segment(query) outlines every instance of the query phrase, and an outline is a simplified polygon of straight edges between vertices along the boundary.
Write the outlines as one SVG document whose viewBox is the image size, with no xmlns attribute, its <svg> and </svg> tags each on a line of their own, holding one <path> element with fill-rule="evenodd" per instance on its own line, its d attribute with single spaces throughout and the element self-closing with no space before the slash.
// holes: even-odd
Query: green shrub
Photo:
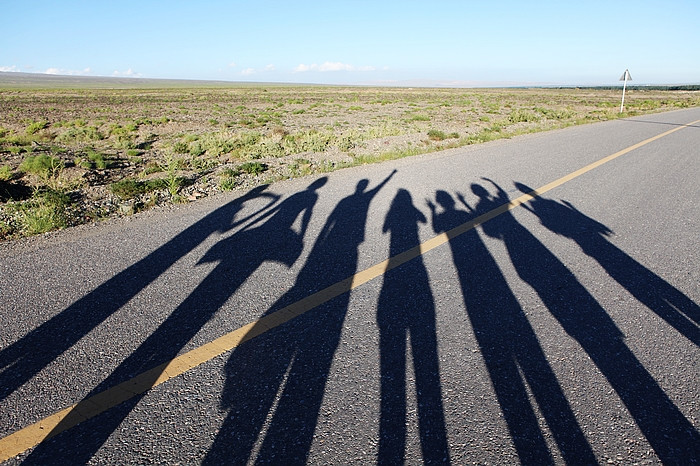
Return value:
<svg viewBox="0 0 700 466">
<path fill-rule="evenodd" d="M 0 181 L 8 181 L 12 179 L 14 175 L 12 168 L 9 166 L 5 165 L 0 167 Z"/>
<path fill-rule="evenodd" d="M 223 191 L 230 191 L 234 189 L 238 185 L 237 181 L 235 177 L 227 176 L 222 176 L 219 183 L 219 188 Z"/>
<path fill-rule="evenodd" d="M 188 152 L 191 156 L 196 157 L 204 154 L 207 151 L 198 140 L 189 146 L 188 151 Z"/>
<path fill-rule="evenodd" d="M 539 116 L 533 113 L 526 110 L 520 109 L 516 109 L 511 111 L 509 115 L 508 119 L 511 123 L 528 122 L 535 122 L 540 120 Z"/>
<path fill-rule="evenodd" d="M 189 152 L 188 144 L 187 143 L 182 141 L 179 141 L 173 144 L 173 152 L 181 154 L 185 154 Z"/>
<path fill-rule="evenodd" d="M 23 233 L 27 235 L 41 234 L 50 231 L 66 227 L 68 224 L 67 206 L 71 202 L 67 195 L 58 191 L 49 190 L 35 194 L 33 198 L 16 206 L 18 217 L 19 226 Z"/>
<path fill-rule="evenodd" d="M 429 139 L 435 141 L 441 141 L 447 139 L 448 136 L 443 132 L 438 130 L 429 130 L 427 134 L 428 134 Z"/>
<path fill-rule="evenodd" d="M 48 122 L 46 121 L 37 121 L 30 123 L 25 130 L 26 134 L 31 135 L 35 134 L 39 131 L 48 127 Z"/>
<path fill-rule="evenodd" d="M 420 114 L 411 115 L 408 119 L 409 122 L 426 121 L 430 121 L 431 119 L 429 116 Z"/>
<path fill-rule="evenodd" d="M 106 169 L 111 167 L 112 165 L 111 161 L 105 158 L 104 154 L 95 151 L 91 149 L 87 149 L 87 154 L 88 160 L 94 164 L 95 168 L 102 170 Z"/>
<path fill-rule="evenodd" d="M 132 199 L 144 194 L 158 190 L 168 188 L 166 180 L 162 179 L 157 179 L 142 181 L 131 178 L 125 178 L 110 185 L 110 189 L 115 195 L 124 200 Z"/>
<path fill-rule="evenodd" d="M 34 174 L 44 179 L 57 176 L 65 166 L 60 159 L 44 154 L 33 156 L 27 156 L 19 166 L 20 171 L 27 173 Z"/>
<path fill-rule="evenodd" d="M 311 130 L 298 133 L 287 135 L 282 139 L 282 146 L 285 152 L 291 153 L 314 152 L 322 152 L 335 142 L 335 135 L 331 132 L 322 132 L 315 130 Z"/>
<path fill-rule="evenodd" d="M 114 145 L 121 149 L 131 149 L 135 148 L 134 137 L 133 132 L 137 130 L 137 125 L 131 124 L 124 126 L 114 124 L 110 126 L 109 133 L 109 137 L 114 140 Z"/>
<path fill-rule="evenodd" d="M 137 180 L 130 178 L 125 178 L 110 185 L 111 192 L 122 199 L 131 199 L 140 195 L 146 192 L 145 188 L 145 184 Z"/>
<path fill-rule="evenodd" d="M 248 162 L 243 164 L 239 167 L 241 171 L 249 174 L 256 175 L 264 172 L 268 169 L 268 165 L 258 162 Z"/>
<path fill-rule="evenodd" d="M 98 129 L 96 126 L 86 126 L 82 127 L 77 127 L 71 128 L 67 131 L 58 135 L 56 139 L 61 142 L 67 143 L 78 142 L 89 142 L 103 140 L 104 136 Z"/>
</svg>

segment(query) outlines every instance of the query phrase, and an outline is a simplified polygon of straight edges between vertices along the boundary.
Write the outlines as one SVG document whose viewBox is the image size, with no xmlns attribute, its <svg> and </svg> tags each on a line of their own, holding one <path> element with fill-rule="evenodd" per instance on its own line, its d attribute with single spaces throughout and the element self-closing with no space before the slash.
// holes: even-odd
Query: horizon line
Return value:
<svg viewBox="0 0 700 466">
<path fill-rule="evenodd" d="M 183 84 L 190 83 L 202 85 L 243 85 L 258 86 L 262 85 L 281 86 L 316 86 L 339 87 L 393 87 L 404 88 L 409 87 L 432 88 L 574 88 L 617 87 L 617 84 L 594 83 L 578 83 L 574 84 L 545 82 L 511 81 L 490 81 L 439 79 L 415 79 L 372 81 L 351 83 L 328 83 L 272 81 L 253 81 L 189 78 L 155 78 L 136 76 L 113 76 L 37 73 L 18 71 L 0 71 L 0 86 L 4 87 L 8 84 L 15 84 L 25 87 L 30 87 L 41 84 L 30 81 L 33 80 L 61 82 L 65 84 L 79 84 L 79 81 L 89 81 L 93 83 L 136 84 L 155 84 L 173 82 Z M 648 83 L 631 84 L 627 87 L 672 86 L 691 86 L 700 85 L 700 82 Z M 12 76 L 19 77 L 19 80 L 12 80 Z"/>
</svg>

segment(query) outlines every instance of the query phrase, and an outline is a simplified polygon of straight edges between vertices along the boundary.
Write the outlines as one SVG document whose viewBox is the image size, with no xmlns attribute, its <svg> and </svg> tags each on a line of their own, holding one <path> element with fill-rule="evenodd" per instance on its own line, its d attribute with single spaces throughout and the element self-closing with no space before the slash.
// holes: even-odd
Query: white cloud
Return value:
<svg viewBox="0 0 700 466">
<path fill-rule="evenodd" d="M 252 75 L 256 73 L 256 70 L 253 68 L 248 68 L 242 71 L 241 72 L 242 75 L 247 76 Z"/>
<path fill-rule="evenodd" d="M 313 69 L 312 67 L 316 66 L 318 65 L 311 65 L 299 64 L 294 70 L 294 72 L 305 72 L 309 71 Z"/>
<path fill-rule="evenodd" d="M 11 65 L 13 66 L 0 66 L 0 72 L 20 72 L 20 69 L 15 65 Z"/>
<path fill-rule="evenodd" d="M 234 62 L 230 62 L 228 65 L 228 67 L 232 68 L 237 66 L 238 65 Z"/>
<path fill-rule="evenodd" d="M 61 75 L 82 76 L 91 74 L 91 68 L 86 68 L 82 70 L 70 70 L 52 67 L 47 69 L 42 73 L 52 75 Z"/>
<path fill-rule="evenodd" d="M 353 65 L 340 62 L 331 62 L 327 61 L 319 65 L 315 63 L 309 65 L 305 64 L 301 64 L 294 68 L 293 72 L 304 72 L 315 71 L 324 72 L 347 71 L 359 71 L 363 72 L 376 70 L 375 66 L 363 66 L 357 67 Z"/>
<path fill-rule="evenodd" d="M 351 65 L 338 62 L 325 62 L 318 67 L 318 70 L 323 72 L 330 71 L 353 71 L 355 68 Z"/>
<path fill-rule="evenodd" d="M 275 65 L 271 64 L 269 64 L 265 67 L 265 71 L 275 71 Z"/>
<path fill-rule="evenodd" d="M 137 78 L 143 76 L 139 73 L 137 73 L 133 71 L 134 70 L 130 68 L 125 71 L 121 72 L 117 70 L 115 70 L 112 74 L 113 76 L 118 77 L 132 77 Z"/>
</svg>

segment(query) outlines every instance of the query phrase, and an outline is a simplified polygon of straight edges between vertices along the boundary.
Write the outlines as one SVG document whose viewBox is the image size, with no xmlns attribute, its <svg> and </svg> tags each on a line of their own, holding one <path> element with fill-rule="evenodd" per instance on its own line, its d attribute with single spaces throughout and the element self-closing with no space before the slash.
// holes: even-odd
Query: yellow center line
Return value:
<svg viewBox="0 0 700 466">
<path fill-rule="evenodd" d="M 233 349 L 247 341 L 287 322 L 311 310 L 332 299 L 358 287 L 413 259 L 438 247 L 484 223 L 600 166 L 632 151 L 684 128 L 700 122 L 698 120 L 670 130 L 635 144 L 599 160 L 498 207 L 472 220 L 434 237 L 410 249 L 379 263 L 271 314 L 263 317 L 136 376 L 116 386 L 92 396 L 0 439 L 0 462 L 5 461 L 37 445 L 43 441 L 75 426 L 81 422 L 94 417 L 183 373 Z"/>
</svg>

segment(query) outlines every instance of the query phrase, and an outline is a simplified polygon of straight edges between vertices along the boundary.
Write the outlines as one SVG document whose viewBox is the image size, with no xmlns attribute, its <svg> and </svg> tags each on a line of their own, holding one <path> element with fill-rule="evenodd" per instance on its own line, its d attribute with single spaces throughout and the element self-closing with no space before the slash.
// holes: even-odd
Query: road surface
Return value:
<svg viewBox="0 0 700 466">
<path fill-rule="evenodd" d="M 700 462 L 700 108 L 557 130 L 286 182 L 188 205 L 0 246 L 0 458 L 9 464 L 202 463 L 360 464 L 431 463 L 648 463 L 691 464 Z"/>
</svg>

